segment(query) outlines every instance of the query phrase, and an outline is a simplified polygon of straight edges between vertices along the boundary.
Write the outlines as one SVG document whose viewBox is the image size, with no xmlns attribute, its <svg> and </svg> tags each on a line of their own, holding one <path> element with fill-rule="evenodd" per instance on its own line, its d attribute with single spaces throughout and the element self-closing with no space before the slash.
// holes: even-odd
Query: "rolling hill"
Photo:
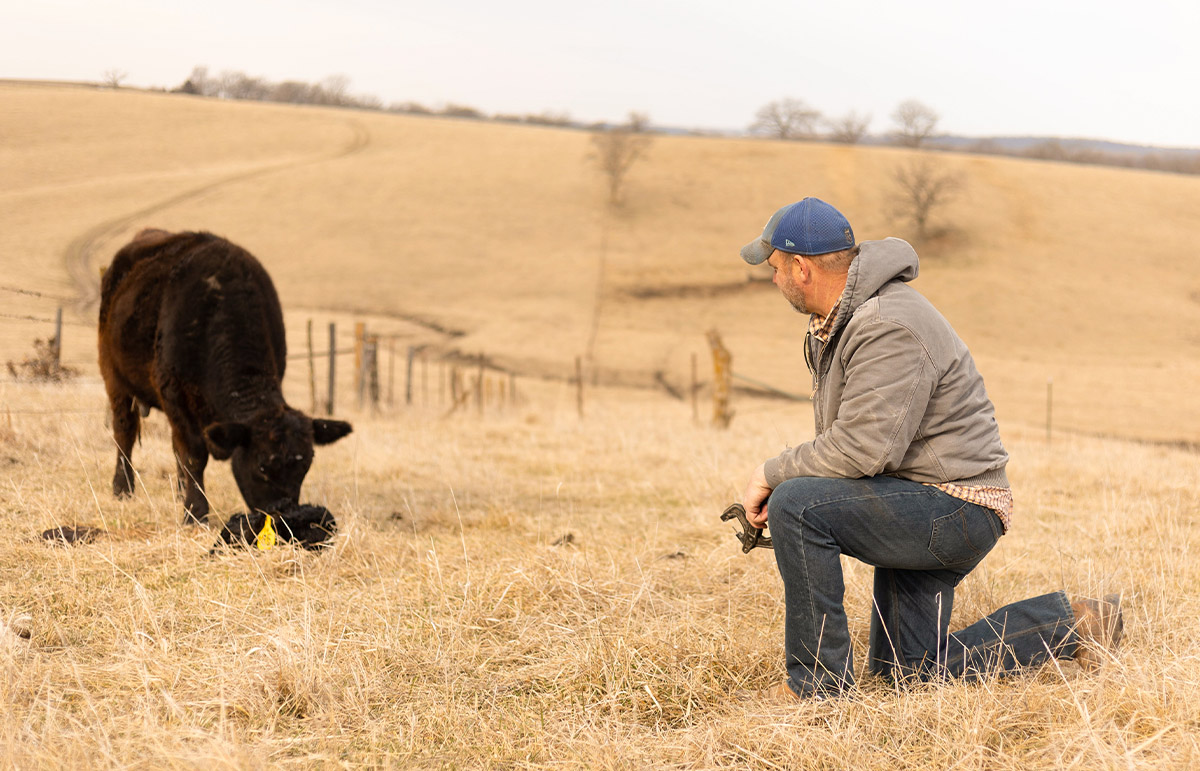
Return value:
<svg viewBox="0 0 1200 771">
<path fill-rule="evenodd" d="M 706 359 L 705 330 L 717 327 L 733 352 L 735 372 L 786 390 L 806 394 L 809 382 L 797 349 L 804 325 L 768 283 L 750 282 L 736 251 L 779 205 L 812 194 L 833 202 L 849 216 L 860 240 L 913 233 L 894 212 L 894 170 L 912 151 L 741 139 L 662 136 L 630 174 L 625 206 L 609 209 L 586 131 L 215 100 L 188 96 L 1 83 L 0 257 L 10 286 L 73 299 L 66 358 L 86 364 L 93 358 L 88 325 L 97 271 L 130 235 L 145 226 L 214 231 L 251 249 L 273 273 L 287 312 L 294 350 L 306 319 L 353 318 L 461 353 L 480 354 L 524 374 L 565 376 L 582 355 L 595 381 L 652 384 L 656 375 L 682 383 L 694 352 Z M 924 260 L 916 286 L 934 301 L 973 349 L 1003 421 L 1037 427 L 1045 421 L 1047 382 L 1053 381 L 1055 426 L 1080 432 L 1167 441 L 1200 442 L 1200 416 L 1190 397 L 1200 379 L 1200 267 L 1189 251 L 1200 238 L 1200 177 L 942 153 L 935 160 L 964 181 L 960 195 L 936 215 L 937 238 L 916 245 Z M 0 359 L 17 358 L 42 329 L 0 318 Z M 9 316 L 46 316 L 45 299 L 9 292 L 3 298 Z"/>
</svg>

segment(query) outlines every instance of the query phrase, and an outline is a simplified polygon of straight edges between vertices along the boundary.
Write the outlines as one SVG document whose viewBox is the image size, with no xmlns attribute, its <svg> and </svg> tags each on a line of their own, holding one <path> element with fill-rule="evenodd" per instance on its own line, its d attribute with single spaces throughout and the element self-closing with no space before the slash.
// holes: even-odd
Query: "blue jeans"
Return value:
<svg viewBox="0 0 1200 771">
<path fill-rule="evenodd" d="M 1077 644 L 1074 616 L 1065 593 L 1059 591 L 1007 605 L 959 632 L 948 633 L 955 587 L 984 557 L 1002 535 L 1002 524 L 995 512 L 918 483 L 889 476 L 857 479 L 795 478 L 784 482 L 772 492 L 768 504 L 770 533 L 786 596 L 785 647 L 789 686 L 801 696 L 838 693 L 853 685 L 853 658 L 843 602 L 844 584 L 839 556 L 844 554 L 874 566 L 874 611 L 871 617 L 868 671 L 896 681 L 928 680 L 940 677 L 974 678 L 989 673 L 1007 673 L 1054 658 L 1073 658 Z"/>
</svg>

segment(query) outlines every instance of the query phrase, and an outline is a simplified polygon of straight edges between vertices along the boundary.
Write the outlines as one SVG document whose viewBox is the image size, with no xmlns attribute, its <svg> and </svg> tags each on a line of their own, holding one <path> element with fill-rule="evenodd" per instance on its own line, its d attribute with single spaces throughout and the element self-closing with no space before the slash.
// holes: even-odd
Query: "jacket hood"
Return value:
<svg viewBox="0 0 1200 771">
<path fill-rule="evenodd" d="M 849 268 L 846 286 L 841 296 L 838 316 L 843 319 L 848 319 L 858 307 L 875 294 L 886 284 L 893 280 L 908 282 L 916 278 L 919 271 L 919 261 L 916 252 L 909 243 L 901 239 L 890 237 L 882 240 L 861 242 L 859 254 Z"/>
</svg>

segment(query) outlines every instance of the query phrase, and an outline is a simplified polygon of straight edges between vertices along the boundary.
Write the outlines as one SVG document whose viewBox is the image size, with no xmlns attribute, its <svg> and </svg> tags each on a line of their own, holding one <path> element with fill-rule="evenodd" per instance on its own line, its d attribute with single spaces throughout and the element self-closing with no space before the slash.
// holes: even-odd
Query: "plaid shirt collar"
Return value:
<svg viewBox="0 0 1200 771">
<path fill-rule="evenodd" d="M 811 335 L 823 343 L 827 343 L 832 333 L 837 317 L 840 305 L 840 300 L 831 310 L 829 314 L 824 317 L 814 314 L 810 315 L 810 321 L 808 330 Z"/>
</svg>

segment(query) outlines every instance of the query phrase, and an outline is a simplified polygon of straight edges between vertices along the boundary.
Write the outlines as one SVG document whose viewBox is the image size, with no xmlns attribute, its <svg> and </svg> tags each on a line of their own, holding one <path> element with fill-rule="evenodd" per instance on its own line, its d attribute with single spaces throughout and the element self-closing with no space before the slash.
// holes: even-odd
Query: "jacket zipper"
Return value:
<svg viewBox="0 0 1200 771">
<path fill-rule="evenodd" d="M 813 375 L 813 389 L 811 397 L 814 406 L 815 420 L 818 431 L 822 431 L 825 427 L 822 416 L 821 404 L 818 397 L 821 389 L 821 383 L 828 370 L 828 366 L 823 370 L 821 366 L 826 360 L 826 354 L 838 333 L 840 333 L 840 328 L 826 342 L 816 341 L 820 346 L 817 352 L 815 364 L 810 364 L 810 370 Z M 811 352 L 807 345 L 812 333 L 806 333 L 806 358 L 811 358 Z"/>
<path fill-rule="evenodd" d="M 807 366 L 812 376 L 812 388 L 810 399 L 813 405 L 817 425 L 820 426 L 820 406 L 818 398 L 820 387 L 820 375 L 819 366 L 820 360 L 823 356 L 825 346 L 809 332 L 806 331 L 804 342 L 804 353 Z M 813 344 L 819 345 L 816 355 L 813 355 Z"/>
</svg>

